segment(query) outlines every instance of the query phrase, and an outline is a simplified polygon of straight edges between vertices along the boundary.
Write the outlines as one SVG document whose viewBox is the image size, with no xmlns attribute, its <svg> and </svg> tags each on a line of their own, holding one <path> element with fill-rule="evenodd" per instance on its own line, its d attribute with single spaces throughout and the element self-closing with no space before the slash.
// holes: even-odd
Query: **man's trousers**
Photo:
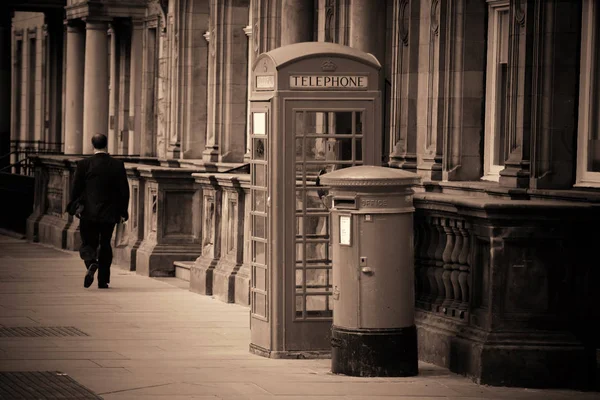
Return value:
<svg viewBox="0 0 600 400">
<path fill-rule="evenodd" d="M 110 268 L 113 256 L 111 245 L 111 239 L 116 223 L 99 222 L 82 219 L 80 221 L 80 232 L 82 243 L 80 250 L 80 257 L 85 261 L 86 270 L 93 263 L 98 263 L 98 284 L 102 285 L 110 283 Z"/>
</svg>

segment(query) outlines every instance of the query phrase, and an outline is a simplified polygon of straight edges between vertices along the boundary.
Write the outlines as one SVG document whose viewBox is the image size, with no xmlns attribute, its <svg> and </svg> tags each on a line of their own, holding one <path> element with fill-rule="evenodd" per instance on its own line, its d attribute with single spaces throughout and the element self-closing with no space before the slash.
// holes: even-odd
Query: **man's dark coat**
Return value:
<svg viewBox="0 0 600 400">
<path fill-rule="evenodd" d="M 128 219 L 129 188 L 124 163 L 120 160 L 116 159 L 105 153 L 98 153 L 90 157 L 78 161 L 71 196 L 71 201 L 67 207 L 67 211 L 74 216 L 80 211 L 80 218 L 96 222 L 118 223 L 121 217 Z"/>
</svg>

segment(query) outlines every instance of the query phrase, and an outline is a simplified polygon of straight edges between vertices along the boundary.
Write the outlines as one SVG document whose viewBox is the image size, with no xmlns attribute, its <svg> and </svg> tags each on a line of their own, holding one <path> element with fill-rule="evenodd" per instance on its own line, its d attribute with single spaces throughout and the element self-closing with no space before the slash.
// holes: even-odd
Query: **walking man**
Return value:
<svg viewBox="0 0 600 400">
<path fill-rule="evenodd" d="M 110 281 L 110 268 L 112 261 L 111 237 L 116 224 L 121 221 L 126 221 L 128 217 L 129 189 L 125 167 L 123 162 L 110 156 L 107 152 L 107 137 L 99 133 L 92 136 L 92 142 L 94 149 L 94 155 L 78 161 L 68 211 L 72 215 L 77 215 L 80 219 L 80 232 L 82 243 L 80 250 L 80 256 L 84 260 L 87 270 L 84 280 L 84 287 L 90 287 L 94 279 L 94 274 L 98 269 L 98 288 L 106 290 Z"/>
</svg>

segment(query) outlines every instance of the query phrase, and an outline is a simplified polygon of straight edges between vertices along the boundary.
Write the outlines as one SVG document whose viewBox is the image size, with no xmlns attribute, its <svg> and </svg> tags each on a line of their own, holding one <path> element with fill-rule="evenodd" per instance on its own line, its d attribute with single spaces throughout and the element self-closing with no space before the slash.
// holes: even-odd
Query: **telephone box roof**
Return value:
<svg viewBox="0 0 600 400">
<path fill-rule="evenodd" d="M 317 55 L 322 56 L 332 56 L 343 57 L 356 60 L 380 69 L 381 65 L 375 56 L 357 49 L 339 44 L 327 42 L 301 42 L 277 48 L 263 54 L 263 56 L 267 56 L 271 58 L 278 69 L 284 66 L 290 62 Z"/>
</svg>

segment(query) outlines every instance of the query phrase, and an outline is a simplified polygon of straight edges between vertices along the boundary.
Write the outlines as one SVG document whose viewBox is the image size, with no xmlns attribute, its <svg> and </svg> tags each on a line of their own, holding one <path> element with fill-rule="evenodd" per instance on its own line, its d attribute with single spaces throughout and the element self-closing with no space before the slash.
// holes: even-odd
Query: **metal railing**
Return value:
<svg viewBox="0 0 600 400">
<path fill-rule="evenodd" d="M 0 168 L 0 172 L 11 173 L 30 176 L 33 176 L 34 172 L 34 167 L 30 156 L 42 154 L 63 154 L 63 143 L 59 142 L 47 142 L 39 140 L 11 140 L 11 151 L 4 155 L 0 156 L 0 161 L 2 164 L 7 157 L 9 159 L 8 163 L 5 167 Z"/>
</svg>

